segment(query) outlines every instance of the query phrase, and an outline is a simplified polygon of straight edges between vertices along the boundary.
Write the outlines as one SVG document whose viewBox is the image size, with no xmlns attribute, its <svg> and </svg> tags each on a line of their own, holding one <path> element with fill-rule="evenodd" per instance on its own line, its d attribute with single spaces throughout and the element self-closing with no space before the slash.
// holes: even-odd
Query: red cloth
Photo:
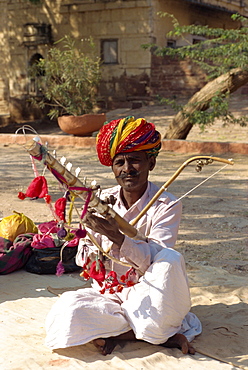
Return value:
<svg viewBox="0 0 248 370">
<path fill-rule="evenodd" d="M 46 179 L 44 176 L 38 176 L 34 178 L 34 179 L 29 185 L 25 194 L 21 192 L 17 196 L 21 199 L 25 199 L 25 197 L 36 198 L 44 198 L 48 193 L 48 187 Z"/>
<path fill-rule="evenodd" d="M 59 218 L 65 222 L 66 222 L 65 218 L 66 202 L 66 198 L 64 197 L 57 199 L 54 205 L 55 209 L 55 212 Z"/>
</svg>

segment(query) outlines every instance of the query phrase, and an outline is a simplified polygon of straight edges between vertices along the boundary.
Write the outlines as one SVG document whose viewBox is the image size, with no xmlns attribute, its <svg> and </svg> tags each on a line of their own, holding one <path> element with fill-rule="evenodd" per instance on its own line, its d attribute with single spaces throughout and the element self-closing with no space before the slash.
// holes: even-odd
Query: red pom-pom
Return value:
<svg viewBox="0 0 248 370">
<path fill-rule="evenodd" d="M 43 176 L 38 176 L 34 178 L 34 179 L 30 184 L 26 192 L 26 196 L 32 198 L 42 198 L 46 196 L 48 192 L 48 188 L 46 178 Z"/>
<path fill-rule="evenodd" d="M 127 287 L 131 287 L 131 286 L 135 285 L 135 282 L 131 281 L 127 281 L 126 283 Z"/>
<path fill-rule="evenodd" d="M 23 192 L 19 192 L 18 194 L 18 198 L 22 200 L 23 200 L 27 197 L 26 196 Z"/>
<path fill-rule="evenodd" d="M 54 205 L 55 211 L 55 212 L 59 218 L 65 222 L 66 222 L 65 218 L 66 202 L 66 198 L 64 197 L 57 199 Z"/>
<path fill-rule="evenodd" d="M 120 277 L 120 281 L 123 283 L 125 283 L 126 279 L 125 275 L 123 275 Z"/>
<path fill-rule="evenodd" d="M 78 229 L 75 234 L 77 238 L 81 239 L 79 238 L 85 238 L 87 233 L 85 229 Z"/>
<path fill-rule="evenodd" d="M 119 283 L 117 277 L 117 275 L 115 271 L 110 271 L 106 278 L 106 288 L 111 288 L 117 286 Z"/>
<path fill-rule="evenodd" d="M 88 257 L 87 256 L 87 261 L 84 263 L 83 268 L 85 271 L 87 269 L 89 264 L 91 263 L 91 259 Z"/>
</svg>

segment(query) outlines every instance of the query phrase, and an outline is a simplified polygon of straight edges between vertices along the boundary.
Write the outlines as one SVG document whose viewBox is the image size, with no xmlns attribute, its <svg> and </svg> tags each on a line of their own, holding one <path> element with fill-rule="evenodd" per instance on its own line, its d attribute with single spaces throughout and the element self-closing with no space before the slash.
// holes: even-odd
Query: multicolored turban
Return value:
<svg viewBox="0 0 248 370">
<path fill-rule="evenodd" d="M 97 136 L 97 142 L 96 146 L 98 157 L 102 165 L 111 166 L 113 162 L 113 158 L 120 153 L 138 151 L 145 151 L 150 156 L 157 156 L 161 146 L 161 136 L 159 132 L 155 130 L 155 125 L 152 123 L 148 123 L 143 117 L 135 120 L 133 116 L 130 116 L 125 118 L 111 121 L 107 123 L 102 127 Z"/>
</svg>

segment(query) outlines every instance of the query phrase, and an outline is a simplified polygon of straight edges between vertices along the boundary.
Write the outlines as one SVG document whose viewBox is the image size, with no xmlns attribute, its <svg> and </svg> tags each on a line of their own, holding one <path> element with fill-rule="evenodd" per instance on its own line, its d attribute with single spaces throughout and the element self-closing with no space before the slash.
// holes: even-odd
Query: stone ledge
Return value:
<svg viewBox="0 0 248 370">
<path fill-rule="evenodd" d="M 172 151 L 178 153 L 185 153 L 206 154 L 210 154 L 214 153 L 219 154 L 231 153 L 236 154 L 241 154 L 243 155 L 248 154 L 248 143 L 230 142 L 209 142 L 201 141 L 203 142 L 198 141 L 176 140 L 164 140 L 162 143 L 162 150 L 168 151 Z"/>
<path fill-rule="evenodd" d="M 240 154 L 244 155 L 248 154 L 248 143 L 228 142 L 202 142 L 198 141 L 176 140 L 163 140 L 162 145 L 162 150 L 178 153 L 211 154 L 213 153 L 218 154 L 223 154 L 227 153 Z M 86 148 L 95 148 L 96 137 L 79 137 L 68 135 L 39 135 L 43 143 L 48 142 L 50 146 L 56 147 L 61 146 L 66 146 Z M 24 144 L 24 139 L 23 135 L 7 134 L 0 134 L 0 144 Z M 35 135 L 26 135 L 26 140 L 32 140 Z"/>
</svg>

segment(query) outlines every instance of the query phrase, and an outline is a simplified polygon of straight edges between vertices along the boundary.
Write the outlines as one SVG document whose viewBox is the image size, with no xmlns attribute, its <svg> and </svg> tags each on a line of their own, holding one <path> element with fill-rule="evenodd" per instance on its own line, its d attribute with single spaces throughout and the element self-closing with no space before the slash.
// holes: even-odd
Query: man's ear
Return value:
<svg viewBox="0 0 248 370">
<path fill-rule="evenodd" d="M 156 158 L 154 156 L 150 156 L 152 157 L 149 157 L 149 169 L 151 172 L 154 168 L 156 164 Z"/>
</svg>

